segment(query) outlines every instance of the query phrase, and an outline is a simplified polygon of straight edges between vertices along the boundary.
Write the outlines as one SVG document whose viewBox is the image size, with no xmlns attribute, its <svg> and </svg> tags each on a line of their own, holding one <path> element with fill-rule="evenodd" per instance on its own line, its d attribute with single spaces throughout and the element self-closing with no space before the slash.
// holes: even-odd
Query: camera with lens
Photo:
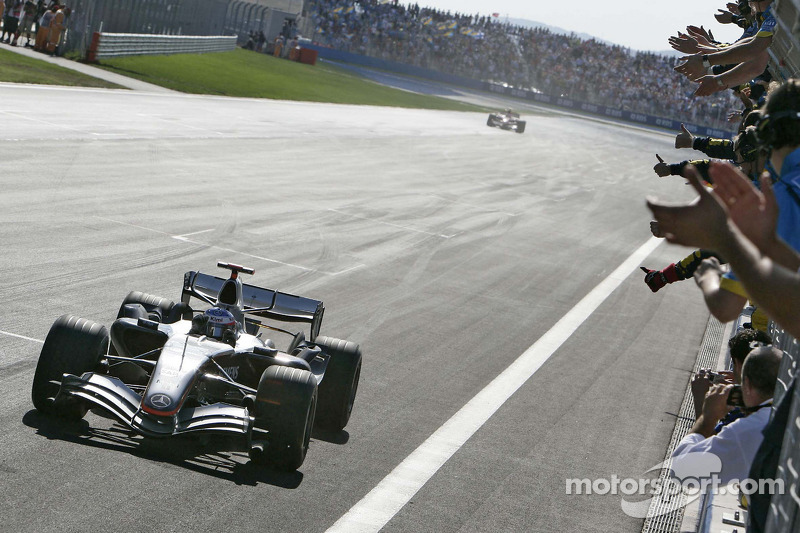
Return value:
<svg viewBox="0 0 800 533">
<path fill-rule="evenodd" d="M 742 392 L 741 385 L 736 384 L 732 387 L 729 393 L 727 401 L 727 405 L 737 407 L 745 407 Z"/>
</svg>

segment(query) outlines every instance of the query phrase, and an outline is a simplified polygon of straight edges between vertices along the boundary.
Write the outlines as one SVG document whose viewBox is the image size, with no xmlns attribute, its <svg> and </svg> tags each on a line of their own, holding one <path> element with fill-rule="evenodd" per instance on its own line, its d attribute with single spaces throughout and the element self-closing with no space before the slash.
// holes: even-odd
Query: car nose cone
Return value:
<svg viewBox="0 0 800 533">
<path fill-rule="evenodd" d="M 164 394 L 154 394 L 150 399 L 150 404 L 154 407 L 158 409 L 164 409 L 168 407 L 173 403 L 170 397 Z"/>
</svg>

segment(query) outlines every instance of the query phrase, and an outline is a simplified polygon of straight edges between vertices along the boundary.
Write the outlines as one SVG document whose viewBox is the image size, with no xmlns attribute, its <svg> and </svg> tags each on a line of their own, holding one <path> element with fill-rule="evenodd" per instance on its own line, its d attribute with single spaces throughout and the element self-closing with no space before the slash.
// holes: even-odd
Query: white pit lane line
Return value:
<svg viewBox="0 0 800 533">
<path fill-rule="evenodd" d="M 508 399 L 539 370 L 544 363 L 549 359 L 613 292 L 664 240 L 652 237 L 579 302 L 549 330 L 504 371 L 473 398 L 404 460 L 373 489 L 327 530 L 327 533 L 376 533 L 395 516 L 425 484 Z"/>
</svg>

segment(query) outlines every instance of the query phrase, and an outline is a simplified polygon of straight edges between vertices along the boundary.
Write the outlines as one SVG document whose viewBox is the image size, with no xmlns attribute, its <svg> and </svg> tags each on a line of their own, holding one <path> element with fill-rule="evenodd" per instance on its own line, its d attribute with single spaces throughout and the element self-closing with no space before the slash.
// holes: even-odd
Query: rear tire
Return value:
<svg viewBox="0 0 800 533">
<path fill-rule="evenodd" d="M 322 336 L 314 341 L 330 359 L 323 378 L 319 386 L 319 405 L 317 411 L 317 426 L 323 429 L 339 432 L 346 426 L 351 415 L 357 391 L 362 363 L 362 354 L 358 344 L 348 341 Z"/>
<path fill-rule="evenodd" d="M 268 465 L 284 471 L 296 471 L 304 461 L 309 446 L 317 404 L 317 382 L 312 373 L 305 370 L 277 365 L 272 365 L 265 370 L 259 382 L 254 409 L 254 424 L 257 429 L 267 431 L 268 444 L 262 449 L 254 448 L 251 440 L 250 458 L 254 463 Z"/>
<path fill-rule="evenodd" d="M 108 331 L 103 325 L 70 315 L 62 315 L 51 327 L 43 346 L 34 376 L 32 388 L 32 400 L 36 409 L 45 414 L 78 419 L 82 418 L 88 410 L 87 403 L 74 397 L 57 404 L 53 400 L 61 387 L 52 381 L 61 382 L 63 374 L 71 374 L 79 376 L 96 368 L 100 360 L 107 352 L 109 341 Z"/>
<path fill-rule="evenodd" d="M 132 291 L 126 297 L 120 307 L 117 318 L 127 316 L 125 313 L 125 306 L 131 304 L 139 304 L 143 306 L 151 320 L 157 319 L 158 322 L 163 322 L 169 318 L 172 310 L 175 305 L 173 301 L 160 297 L 138 291 Z"/>
<path fill-rule="evenodd" d="M 517 126 L 516 132 L 520 134 L 524 133 L 526 126 L 526 122 L 524 121 L 518 121 Z"/>
</svg>

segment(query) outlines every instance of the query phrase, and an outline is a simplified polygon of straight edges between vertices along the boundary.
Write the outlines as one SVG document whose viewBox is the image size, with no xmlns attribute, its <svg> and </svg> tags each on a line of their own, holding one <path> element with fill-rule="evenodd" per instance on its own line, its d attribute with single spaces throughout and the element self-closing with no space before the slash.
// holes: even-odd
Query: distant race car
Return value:
<svg viewBox="0 0 800 533">
<path fill-rule="evenodd" d="M 525 131 L 526 121 L 520 119 L 520 115 L 508 109 L 502 112 L 494 113 L 490 114 L 487 121 L 487 125 L 491 127 L 498 127 L 505 130 L 512 130 L 520 134 Z"/>
<path fill-rule="evenodd" d="M 102 408 L 136 433 L 150 437 L 163 437 L 192 432 L 217 432 L 238 435 L 245 439 L 251 462 L 290 471 L 296 470 L 304 462 L 313 426 L 336 432 L 343 430 L 350 418 L 360 377 L 362 352 L 356 343 L 318 335 L 324 311 L 323 302 L 241 283 L 239 273 L 254 274 L 254 269 L 221 262 L 217 266 L 232 271 L 228 280 L 192 271 L 185 273 L 180 303 L 139 292 L 131 292 L 123 302 L 110 330 L 98 323 L 66 314 L 58 319 L 50 329 L 41 352 L 32 385 L 32 401 L 39 412 L 66 418 L 82 418 L 90 407 Z M 296 333 L 262 323 L 260 318 L 309 324 L 309 340 L 303 331 Z M 285 350 L 278 350 L 272 340 L 260 338 L 262 328 L 293 336 Z M 206 310 L 192 309 L 189 304 L 194 297 Z"/>
</svg>

